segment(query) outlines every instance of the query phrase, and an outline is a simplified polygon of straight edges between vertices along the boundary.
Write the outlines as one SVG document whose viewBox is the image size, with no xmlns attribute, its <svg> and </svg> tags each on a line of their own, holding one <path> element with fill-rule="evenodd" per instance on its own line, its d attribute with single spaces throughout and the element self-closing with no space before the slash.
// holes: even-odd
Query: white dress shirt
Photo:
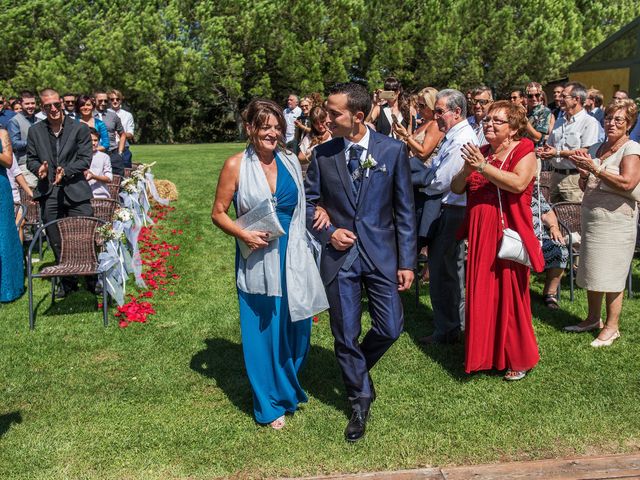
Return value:
<svg viewBox="0 0 640 480">
<path fill-rule="evenodd" d="M 357 144 L 363 148 L 363 150 L 361 153 L 360 161 L 361 165 L 366 158 L 369 144 L 370 135 L 369 128 L 366 129 L 365 135 L 356 143 L 352 142 L 345 138 L 343 138 L 345 146 L 345 155 L 348 164 L 349 158 L 349 152 L 352 146 Z"/>
<path fill-rule="evenodd" d="M 584 109 L 574 115 L 568 121 L 566 115 L 556 121 L 554 128 L 547 142 L 549 146 L 551 146 L 559 150 L 574 150 L 580 148 L 587 148 L 598 142 L 602 128 L 597 120 L 591 116 Z M 569 159 L 557 156 L 550 159 L 552 167 L 556 169 L 576 169 L 575 164 Z"/>
<path fill-rule="evenodd" d="M 131 113 L 121 108 L 116 111 L 112 109 L 107 109 L 117 114 L 121 121 L 123 128 L 126 133 L 134 134 L 135 126 L 133 116 Z M 125 145 L 129 148 L 129 142 L 127 141 Z M 119 137 L 116 132 L 117 141 L 119 141 Z"/>
<path fill-rule="evenodd" d="M 461 154 L 463 145 L 467 143 L 471 143 L 475 145 L 479 145 L 479 140 L 467 120 L 464 120 L 453 126 L 446 134 L 437 155 L 433 160 L 432 164 L 433 168 L 437 168 L 433 181 L 425 188 L 422 191 L 428 195 L 432 195 L 443 194 L 442 203 L 447 205 L 462 206 L 466 206 L 466 193 L 458 194 L 451 192 L 450 187 L 453 177 L 461 170 L 464 165 L 464 160 Z"/>
<path fill-rule="evenodd" d="M 295 136 L 295 126 L 294 122 L 302 113 L 301 108 L 297 106 L 293 109 L 286 107 L 283 112 L 286 122 L 286 141 L 287 143 L 293 140 Z"/>
</svg>

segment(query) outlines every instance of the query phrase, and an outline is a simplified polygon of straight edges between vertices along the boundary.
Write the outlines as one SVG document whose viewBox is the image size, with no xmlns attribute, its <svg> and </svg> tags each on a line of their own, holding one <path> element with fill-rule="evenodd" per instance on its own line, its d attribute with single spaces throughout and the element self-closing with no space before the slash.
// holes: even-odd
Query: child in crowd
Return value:
<svg viewBox="0 0 640 480">
<path fill-rule="evenodd" d="M 89 169 L 85 171 L 85 177 L 92 189 L 94 198 L 110 198 L 110 196 L 107 184 L 113 180 L 111 163 L 109 155 L 98 150 L 100 135 L 96 129 L 90 127 L 91 140 L 92 138 L 93 155 L 91 165 Z"/>
</svg>

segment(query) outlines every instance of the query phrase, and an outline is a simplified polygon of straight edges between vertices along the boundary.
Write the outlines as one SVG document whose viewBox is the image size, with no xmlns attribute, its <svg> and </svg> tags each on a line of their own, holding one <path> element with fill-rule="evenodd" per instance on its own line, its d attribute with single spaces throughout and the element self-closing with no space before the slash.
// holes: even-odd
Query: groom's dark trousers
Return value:
<svg viewBox="0 0 640 480">
<path fill-rule="evenodd" d="M 340 366 L 348 397 L 352 404 L 367 410 L 372 396 L 372 383 L 368 372 L 399 336 L 403 327 L 403 312 L 398 289 L 397 269 L 414 270 L 416 261 L 416 229 L 411 175 L 405 144 L 369 130 L 369 142 L 367 152 L 376 162 L 376 166 L 362 176 L 361 185 L 356 193 L 348 170 L 344 139 L 338 137 L 315 148 L 305 181 L 307 205 L 307 226 L 311 231 L 316 206 L 322 206 L 327 212 L 332 223 L 330 229 L 314 234 L 322 245 L 320 272 L 325 285 L 330 306 L 330 322 L 335 341 L 335 353 Z M 337 227 L 346 229 L 356 234 L 357 242 L 348 250 L 338 250 L 329 242 Z M 363 291 L 366 291 L 372 326 L 360 343 Z"/>
</svg>

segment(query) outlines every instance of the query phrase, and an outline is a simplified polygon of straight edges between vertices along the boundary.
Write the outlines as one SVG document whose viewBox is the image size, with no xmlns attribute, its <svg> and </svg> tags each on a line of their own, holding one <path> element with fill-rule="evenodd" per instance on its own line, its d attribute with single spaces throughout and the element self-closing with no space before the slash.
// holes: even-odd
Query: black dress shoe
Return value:
<svg viewBox="0 0 640 480">
<path fill-rule="evenodd" d="M 351 442 L 355 442 L 362 438 L 365 435 L 366 425 L 369 415 L 369 410 L 354 409 L 350 420 L 346 428 L 345 433 L 345 437 L 346 441 Z"/>
</svg>

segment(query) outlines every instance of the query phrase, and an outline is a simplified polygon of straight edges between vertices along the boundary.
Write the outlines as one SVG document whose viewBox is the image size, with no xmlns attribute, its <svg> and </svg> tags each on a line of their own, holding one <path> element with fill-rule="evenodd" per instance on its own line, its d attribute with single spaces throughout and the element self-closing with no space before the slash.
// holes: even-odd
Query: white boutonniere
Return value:
<svg viewBox="0 0 640 480">
<path fill-rule="evenodd" d="M 369 154 L 364 161 L 361 161 L 361 168 L 366 169 L 365 176 L 367 178 L 368 178 L 370 169 L 375 168 L 377 165 L 377 161 L 373 158 L 371 154 Z"/>
</svg>

